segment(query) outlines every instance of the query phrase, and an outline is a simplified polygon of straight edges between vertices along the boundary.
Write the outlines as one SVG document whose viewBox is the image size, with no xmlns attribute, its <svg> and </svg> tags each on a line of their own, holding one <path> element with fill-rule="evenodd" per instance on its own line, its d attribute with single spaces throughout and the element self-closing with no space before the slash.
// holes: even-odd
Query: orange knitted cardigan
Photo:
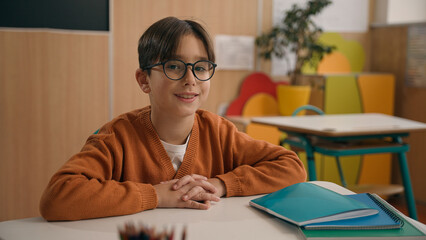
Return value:
<svg viewBox="0 0 426 240">
<path fill-rule="evenodd" d="M 181 165 L 176 173 L 172 164 L 150 120 L 150 106 L 121 115 L 103 126 L 98 133 L 90 136 L 81 151 L 68 160 L 52 178 L 43 194 L 40 204 L 40 212 L 46 220 L 74 220 L 130 214 L 157 207 L 157 197 L 153 184 L 195 173 L 209 178 L 216 177 L 223 181 L 226 187 L 226 197 L 252 195 L 272 192 L 292 184 L 305 181 L 306 173 L 303 165 L 295 153 L 284 148 L 262 141 L 253 139 L 244 133 L 238 131 L 234 125 L 226 119 L 204 110 L 198 110 L 195 115 L 195 119 L 185 156 Z"/>
</svg>

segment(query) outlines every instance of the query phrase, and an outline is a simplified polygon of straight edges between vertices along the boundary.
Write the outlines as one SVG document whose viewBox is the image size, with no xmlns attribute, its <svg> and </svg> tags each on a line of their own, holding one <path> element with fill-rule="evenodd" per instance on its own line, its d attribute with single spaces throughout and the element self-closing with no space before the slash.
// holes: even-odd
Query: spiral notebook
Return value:
<svg viewBox="0 0 426 240">
<path fill-rule="evenodd" d="M 378 214 L 362 217 L 345 220 L 309 224 L 304 226 L 305 229 L 359 229 L 392 229 L 399 228 L 403 225 L 403 221 L 399 216 L 389 209 L 379 200 L 377 196 L 367 193 L 360 193 L 362 194 L 345 195 L 345 196 L 359 201 L 364 203 L 370 207 L 378 210 Z"/>
<path fill-rule="evenodd" d="M 409 218 L 405 216 L 384 200 L 373 193 L 373 197 L 383 205 L 387 209 L 397 216 L 403 223 L 402 223 L 400 228 L 388 229 L 365 229 L 361 230 L 357 229 L 319 229 L 309 230 L 305 228 L 299 228 L 300 233 L 305 240 L 365 240 L 363 239 L 386 240 L 398 239 L 409 240 L 426 240 L 425 230 L 420 228 L 415 224 L 408 220 Z M 418 224 L 422 225 L 421 223 Z"/>
</svg>

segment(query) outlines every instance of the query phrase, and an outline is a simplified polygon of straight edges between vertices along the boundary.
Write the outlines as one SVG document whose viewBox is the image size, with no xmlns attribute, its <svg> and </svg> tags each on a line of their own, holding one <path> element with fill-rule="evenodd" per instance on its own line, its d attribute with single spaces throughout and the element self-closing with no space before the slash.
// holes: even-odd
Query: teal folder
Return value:
<svg viewBox="0 0 426 240">
<path fill-rule="evenodd" d="M 311 183 L 303 182 L 282 189 L 270 194 L 251 200 L 249 204 L 254 207 L 260 209 L 280 218 L 299 226 L 304 226 L 308 224 L 347 219 L 362 217 L 378 214 L 378 210 L 371 207 L 364 203 L 352 198 L 347 197 L 330 190 Z"/>
<path fill-rule="evenodd" d="M 402 222 L 402 227 L 395 229 L 378 229 L 356 230 L 340 230 L 336 229 L 332 230 L 310 230 L 303 228 L 299 228 L 302 235 L 306 240 L 324 240 L 328 239 L 349 240 L 362 240 L 366 239 L 377 240 L 397 239 L 412 240 L 426 240 L 426 234 L 418 229 L 415 225 L 411 224 L 407 219 L 385 201 L 376 195 L 373 195 L 377 200 L 381 202 L 384 206 L 395 214 Z"/>
<path fill-rule="evenodd" d="M 345 196 L 362 202 L 369 206 L 378 210 L 378 214 L 373 215 L 364 217 L 350 219 L 344 220 L 310 224 L 303 226 L 307 229 L 384 229 L 401 228 L 403 221 L 399 217 L 377 199 L 376 196 L 368 193 L 360 193 L 362 194 L 345 195 Z"/>
</svg>

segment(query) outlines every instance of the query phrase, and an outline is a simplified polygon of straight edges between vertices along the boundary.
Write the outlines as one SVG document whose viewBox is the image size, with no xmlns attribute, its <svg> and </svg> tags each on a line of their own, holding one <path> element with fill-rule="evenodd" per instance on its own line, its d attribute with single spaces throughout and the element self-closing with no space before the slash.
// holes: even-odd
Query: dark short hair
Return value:
<svg viewBox="0 0 426 240">
<path fill-rule="evenodd" d="M 215 57 L 212 42 L 210 36 L 202 25 L 192 20 L 183 20 L 173 17 L 167 17 L 156 22 L 147 29 L 140 38 L 138 44 L 139 66 L 141 68 L 154 64 L 159 61 L 162 62 L 175 57 L 179 42 L 184 35 L 192 34 L 203 42 L 205 48 L 208 56 L 208 60 L 215 62 Z"/>
</svg>

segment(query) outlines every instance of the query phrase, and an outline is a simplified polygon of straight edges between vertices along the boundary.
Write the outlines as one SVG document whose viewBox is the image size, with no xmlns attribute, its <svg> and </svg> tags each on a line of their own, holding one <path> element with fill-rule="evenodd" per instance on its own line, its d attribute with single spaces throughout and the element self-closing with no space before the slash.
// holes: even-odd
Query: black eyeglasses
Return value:
<svg viewBox="0 0 426 240">
<path fill-rule="evenodd" d="M 167 60 L 167 61 L 155 64 L 141 68 L 144 70 L 150 69 L 156 66 L 163 65 L 163 70 L 165 74 L 169 79 L 174 80 L 178 80 L 182 79 L 185 75 L 187 70 L 188 65 L 192 66 L 192 72 L 197 79 L 201 81 L 206 81 L 210 79 L 213 75 L 215 71 L 216 64 L 210 61 L 206 60 L 201 60 L 194 63 L 186 63 L 180 60 L 171 59 L 173 60 Z"/>
</svg>

